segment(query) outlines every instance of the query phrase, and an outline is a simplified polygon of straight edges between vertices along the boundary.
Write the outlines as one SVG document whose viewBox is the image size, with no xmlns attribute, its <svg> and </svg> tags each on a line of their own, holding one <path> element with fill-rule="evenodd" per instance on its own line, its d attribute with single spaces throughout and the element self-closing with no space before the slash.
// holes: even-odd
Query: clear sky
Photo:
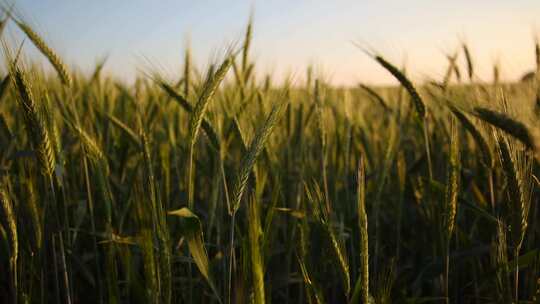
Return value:
<svg viewBox="0 0 540 304">
<path fill-rule="evenodd" d="M 540 0 L 409 0 L 403 1 L 377 0 L 335 1 L 329 0 L 292 1 L 278 0 L 225 1 L 195 0 L 191 1 L 151 0 L 20 0 L 15 2 L 18 12 L 37 29 L 68 63 L 89 72 L 99 57 L 109 55 L 106 71 L 129 80 L 136 71 L 157 68 L 170 77 L 179 74 L 186 39 L 189 35 L 197 66 L 203 67 L 218 53 L 233 42 L 241 42 L 250 11 L 254 11 L 254 28 L 253 57 L 258 64 L 259 74 L 271 71 L 276 78 L 290 71 L 301 82 L 307 65 L 314 64 L 335 84 L 353 84 L 360 81 L 368 83 L 392 83 L 391 77 L 355 46 L 353 42 L 374 49 L 398 65 L 405 62 L 410 75 L 419 80 L 429 77 L 441 78 L 446 66 L 445 53 L 450 53 L 458 47 L 461 38 L 468 42 L 478 67 L 479 76 L 486 80 L 491 79 L 492 62 L 499 61 L 503 78 L 514 79 L 534 66 L 534 32 L 540 33 Z M 33 54 L 30 44 L 26 44 L 29 54 Z M 10 31 L 17 36 L 16 29 L 10 26 Z"/>
</svg>

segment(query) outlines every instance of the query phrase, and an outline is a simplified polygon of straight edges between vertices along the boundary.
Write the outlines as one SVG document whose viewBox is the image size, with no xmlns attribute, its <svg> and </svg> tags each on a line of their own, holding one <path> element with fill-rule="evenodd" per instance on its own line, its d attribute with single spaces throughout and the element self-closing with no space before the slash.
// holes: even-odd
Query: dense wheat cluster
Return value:
<svg viewBox="0 0 540 304">
<path fill-rule="evenodd" d="M 305 83 L 275 83 L 259 74 L 249 54 L 253 28 L 249 21 L 244 43 L 203 72 L 192 65 L 192 54 L 187 49 L 181 79 L 167 80 L 158 74 L 142 75 L 130 86 L 101 73 L 105 61 L 89 76 L 74 72 L 32 27 L 15 17 L 4 18 L 2 26 L 12 21 L 51 64 L 53 73 L 46 73 L 19 54 L 19 46 L 3 41 L 4 66 L 0 90 L 0 303 L 499 303 L 538 303 L 540 296 L 540 229 L 538 203 L 538 124 L 540 113 L 540 49 L 536 44 L 537 65 L 529 78 L 519 83 L 501 83 L 495 67 L 493 81 L 482 81 L 475 76 L 473 56 L 465 44 L 440 68 L 444 78 L 414 84 L 404 71 L 377 53 L 365 52 L 401 84 L 395 87 L 332 87 L 309 68 Z"/>
</svg>

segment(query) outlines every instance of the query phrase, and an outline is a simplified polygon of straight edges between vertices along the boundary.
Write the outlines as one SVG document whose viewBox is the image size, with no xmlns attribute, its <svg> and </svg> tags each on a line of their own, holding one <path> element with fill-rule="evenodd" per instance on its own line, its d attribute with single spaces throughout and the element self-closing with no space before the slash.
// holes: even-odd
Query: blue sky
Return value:
<svg viewBox="0 0 540 304">
<path fill-rule="evenodd" d="M 156 68 L 172 79 L 181 69 L 183 50 L 189 36 L 197 66 L 204 67 L 230 44 L 241 41 L 250 12 L 254 11 L 254 31 L 253 54 L 259 73 L 271 72 L 277 79 L 290 72 L 298 81 L 302 80 L 306 65 L 313 64 L 335 84 L 353 84 L 359 81 L 370 83 L 390 83 L 393 79 L 357 48 L 352 42 L 372 48 L 400 66 L 404 61 L 414 79 L 422 80 L 429 76 L 437 78 L 442 76 L 446 65 L 444 54 L 454 51 L 462 38 L 467 41 L 474 55 L 480 77 L 489 81 L 493 62 L 498 61 L 502 64 L 502 76 L 513 80 L 534 65 L 533 32 L 540 33 L 540 0 L 454 0 L 450 1 L 416 0 L 399 1 L 381 0 L 377 1 L 281 0 L 222 1 L 122 0 L 99 1 L 77 0 L 20 0 L 15 2 L 19 14 L 39 31 L 68 63 L 89 71 L 99 57 L 109 55 L 106 71 L 128 80 L 138 71 Z M 32 57 L 36 55 L 29 43 L 25 45 L 26 51 Z M 10 26 L 10 32 L 18 38 L 17 30 Z"/>
</svg>

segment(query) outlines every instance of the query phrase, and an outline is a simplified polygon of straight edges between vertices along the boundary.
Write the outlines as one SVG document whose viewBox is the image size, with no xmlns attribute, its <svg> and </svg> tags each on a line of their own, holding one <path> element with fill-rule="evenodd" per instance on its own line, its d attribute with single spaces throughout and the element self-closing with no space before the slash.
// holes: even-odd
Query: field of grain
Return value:
<svg viewBox="0 0 540 304">
<path fill-rule="evenodd" d="M 251 23 L 247 26 L 245 40 L 203 71 L 192 65 L 190 50 L 186 50 L 182 78 L 172 82 L 156 73 L 141 74 L 131 86 L 102 73 L 103 61 L 90 76 L 72 70 L 31 26 L 16 17 L 4 18 L 1 27 L 12 21 L 26 36 L 25 45 L 12 45 L 2 37 L 3 65 L 0 88 L 0 303 L 498 303 L 540 303 L 540 251 L 538 138 L 540 111 L 540 73 L 532 73 L 522 83 L 500 83 L 496 66 L 492 82 L 481 81 L 475 74 L 474 58 L 464 43 L 441 69 L 445 78 L 421 83 L 411 83 L 405 70 L 375 51 L 366 50 L 358 56 L 370 56 L 401 84 L 395 87 L 359 86 L 339 89 L 326 84 L 324 77 L 308 69 L 305 83 L 275 81 L 257 75 L 256 63 L 250 58 Z M 52 73 L 46 73 L 18 52 L 32 43 L 50 63 Z M 540 71 L 540 48 L 536 42 L 537 65 L 530 70 Z"/>
</svg>

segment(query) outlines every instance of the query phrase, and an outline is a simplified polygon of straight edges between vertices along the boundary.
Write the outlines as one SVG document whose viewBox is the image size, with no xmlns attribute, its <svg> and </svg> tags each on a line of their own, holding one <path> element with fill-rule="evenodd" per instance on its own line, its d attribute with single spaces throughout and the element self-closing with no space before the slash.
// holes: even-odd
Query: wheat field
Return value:
<svg viewBox="0 0 540 304">
<path fill-rule="evenodd" d="M 190 49 L 186 49 L 181 79 L 172 81 L 156 73 L 141 73 L 131 86 L 102 72 L 103 60 L 89 76 L 70 68 L 39 33 L 20 18 L 6 14 L 1 28 L 12 22 L 41 53 L 53 69 L 47 73 L 20 54 L 21 47 L 2 37 L 3 64 L 0 89 L 0 303 L 485 303 L 540 303 L 540 234 L 538 140 L 540 109 L 540 47 L 536 42 L 536 65 L 522 83 L 499 82 L 498 66 L 493 67 L 493 81 L 481 81 L 476 75 L 473 55 L 464 43 L 440 70 L 445 77 L 419 83 L 411 81 L 404 70 L 373 50 L 362 50 L 401 84 L 394 87 L 359 86 L 343 88 L 333 87 L 310 68 L 304 84 L 292 81 L 275 82 L 269 77 L 260 77 L 249 52 L 254 29 L 249 22 L 242 45 L 229 49 L 205 71 L 193 66 Z"/>
</svg>

